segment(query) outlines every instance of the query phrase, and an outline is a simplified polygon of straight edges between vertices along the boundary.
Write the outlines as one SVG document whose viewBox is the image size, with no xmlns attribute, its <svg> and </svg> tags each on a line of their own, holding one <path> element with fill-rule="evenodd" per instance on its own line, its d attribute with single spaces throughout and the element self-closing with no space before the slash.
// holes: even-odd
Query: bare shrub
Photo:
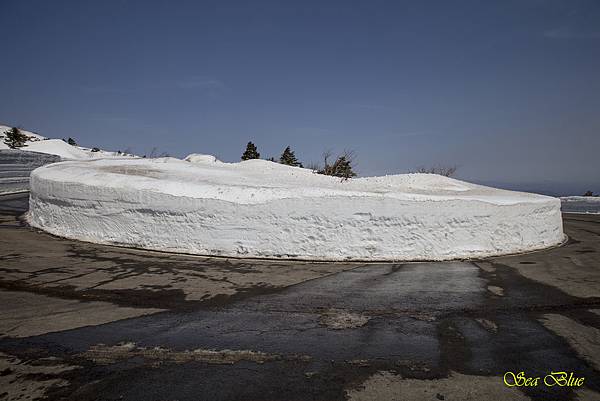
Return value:
<svg viewBox="0 0 600 401">
<path fill-rule="evenodd" d="M 414 173 L 431 174 L 435 174 L 447 177 L 453 177 L 458 169 L 457 164 L 452 166 L 445 166 L 429 167 L 429 168 L 422 166 L 417 169 Z"/>
<path fill-rule="evenodd" d="M 346 150 L 340 155 L 336 159 L 332 164 L 329 160 L 333 154 L 331 150 L 328 150 L 323 153 L 324 166 L 316 171 L 320 174 L 339 177 L 345 180 L 356 176 L 357 175 L 353 170 L 355 163 L 355 153 L 350 150 Z"/>
</svg>

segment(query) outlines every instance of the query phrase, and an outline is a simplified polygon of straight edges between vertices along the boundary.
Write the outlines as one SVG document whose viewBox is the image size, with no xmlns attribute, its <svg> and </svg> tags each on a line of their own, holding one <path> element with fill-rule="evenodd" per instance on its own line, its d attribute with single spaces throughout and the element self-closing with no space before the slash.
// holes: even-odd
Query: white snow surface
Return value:
<svg viewBox="0 0 600 401">
<path fill-rule="evenodd" d="M 24 146 L 19 148 L 21 150 L 56 155 L 65 160 L 85 160 L 112 157 L 124 158 L 125 157 L 135 157 L 132 155 L 128 155 L 116 152 L 101 150 L 93 153 L 90 148 L 70 145 L 64 141 L 59 139 L 49 139 L 29 131 L 21 130 L 21 132 L 29 137 Z M 4 142 L 4 133 L 12 128 L 0 124 L 0 149 L 10 149 Z"/>
<path fill-rule="evenodd" d="M 85 160 L 107 158 L 122 158 L 135 157 L 132 155 L 127 155 L 109 151 L 101 150 L 94 152 L 91 149 L 77 146 L 73 146 L 59 139 L 47 139 L 31 143 L 19 149 L 23 150 L 36 152 L 56 155 L 65 160 Z"/>
<path fill-rule="evenodd" d="M 560 244 L 564 238 L 559 200 L 551 197 L 490 188 L 432 174 L 409 174 L 361 178 L 347 180 L 316 174 L 309 170 L 261 160 L 250 160 L 238 163 L 223 163 L 205 155 L 184 161 L 171 158 L 149 159 L 111 159 L 63 162 L 41 167 L 31 172 L 30 225 L 60 236 L 86 241 L 166 251 L 206 255 L 317 260 L 442 260 L 485 257 L 534 250 Z"/>
<path fill-rule="evenodd" d="M 49 139 L 31 143 L 19 149 L 23 150 L 36 152 L 56 155 L 68 160 L 81 160 L 90 159 L 91 155 L 78 147 L 70 145 L 62 140 L 58 139 Z"/>
<path fill-rule="evenodd" d="M 217 163 L 223 163 L 214 156 L 213 155 L 201 154 L 191 154 L 187 156 L 182 160 L 184 160 L 193 163 L 210 163 L 208 164 Z"/>
</svg>

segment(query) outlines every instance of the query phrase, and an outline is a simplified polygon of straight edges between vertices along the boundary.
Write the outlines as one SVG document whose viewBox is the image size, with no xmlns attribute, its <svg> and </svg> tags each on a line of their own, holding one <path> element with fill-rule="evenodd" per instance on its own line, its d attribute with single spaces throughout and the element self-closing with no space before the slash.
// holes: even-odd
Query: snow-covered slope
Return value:
<svg viewBox="0 0 600 401">
<path fill-rule="evenodd" d="M 93 151 L 91 149 L 77 146 L 73 146 L 59 139 L 48 139 L 31 143 L 19 149 L 29 151 L 50 154 L 59 156 L 64 160 L 87 160 L 105 158 L 116 158 L 136 157 L 132 155 L 127 155 L 120 153 L 101 150 Z"/>
<path fill-rule="evenodd" d="M 29 137 L 27 144 L 33 143 L 39 141 L 46 139 L 46 138 L 42 136 L 35 133 L 23 130 L 21 130 L 21 132 Z M 0 150 L 9 149 L 10 149 L 9 146 L 5 144 L 4 139 L 4 134 L 11 129 L 11 127 L 0 125 Z"/>
<path fill-rule="evenodd" d="M 91 158 L 90 152 L 87 152 L 75 146 L 70 145 L 62 140 L 58 139 L 49 139 L 31 143 L 21 148 L 23 150 L 56 155 L 67 160 L 83 160 Z"/>
<path fill-rule="evenodd" d="M 126 155 L 121 153 L 102 150 L 94 151 L 88 148 L 70 145 L 64 141 L 59 139 L 48 139 L 42 136 L 22 129 L 21 132 L 29 137 L 24 146 L 19 149 L 23 151 L 28 151 L 59 156 L 65 160 L 83 160 L 96 159 L 110 157 L 135 157 L 132 155 Z M 4 133 L 12 128 L 11 127 L 0 125 L 0 150 L 9 149 L 8 145 L 4 143 Z"/>
<path fill-rule="evenodd" d="M 559 244 L 563 239 L 559 200 L 551 197 L 493 189 L 431 174 L 413 174 L 363 178 L 347 180 L 315 174 L 310 170 L 286 166 L 262 160 L 253 160 L 237 163 L 217 163 L 209 157 L 197 157 L 192 163 L 175 159 L 100 160 L 88 162 L 64 162 L 38 168 L 32 173 L 29 222 L 34 226 L 60 236 L 94 242 L 207 255 L 336 260 L 439 260 L 490 256 L 537 249 Z"/>
</svg>

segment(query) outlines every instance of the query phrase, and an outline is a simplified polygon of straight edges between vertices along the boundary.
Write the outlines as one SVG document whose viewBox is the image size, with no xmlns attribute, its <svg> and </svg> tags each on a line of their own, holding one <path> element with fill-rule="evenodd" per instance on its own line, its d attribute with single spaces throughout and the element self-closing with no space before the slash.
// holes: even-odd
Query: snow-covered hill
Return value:
<svg viewBox="0 0 600 401">
<path fill-rule="evenodd" d="M 490 188 L 431 174 L 410 174 L 342 180 L 338 178 L 315 174 L 311 170 L 287 166 L 263 160 L 250 160 L 238 163 L 224 163 L 206 155 L 196 155 L 185 161 L 171 158 L 118 160 L 111 159 L 83 162 L 66 162 L 40 167 L 32 173 L 29 221 L 32 225 L 57 235 L 86 241 L 206 255 L 333 260 L 437 260 L 484 257 L 538 249 L 559 244 L 563 239 L 560 201 L 556 198 Z"/>
<path fill-rule="evenodd" d="M 65 160 L 83 160 L 96 159 L 110 157 L 130 157 L 133 155 L 125 155 L 121 153 L 102 150 L 92 151 L 92 149 L 78 146 L 73 146 L 59 139 L 49 139 L 35 133 L 29 131 L 21 130 L 21 132 L 29 137 L 24 146 L 19 148 L 21 151 L 29 151 L 54 155 L 58 156 Z M 11 127 L 0 125 L 0 150 L 9 149 L 5 142 L 5 133 L 11 129 Z"/>
<path fill-rule="evenodd" d="M 29 175 L 32 170 L 45 164 L 58 162 L 62 160 L 93 160 L 101 158 L 121 158 L 132 157 L 132 155 L 125 155 L 120 153 L 88 148 L 70 145 L 62 140 L 58 139 L 48 139 L 38 134 L 24 130 L 19 130 L 28 137 L 24 146 L 12 150 L 5 142 L 5 134 L 12 128 L 0 124 L 0 194 L 28 191 L 29 187 Z"/>
<path fill-rule="evenodd" d="M 10 149 L 8 145 L 6 145 L 4 141 L 5 137 L 5 133 L 11 129 L 12 127 L 1 125 L 0 126 L 0 150 L 6 149 Z M 45 137 L 29 131 L 21 130 L 21 132 L 29 137 L 27 144 L 28 145 L 35 142 L 46 139 Z"/>
</svg>

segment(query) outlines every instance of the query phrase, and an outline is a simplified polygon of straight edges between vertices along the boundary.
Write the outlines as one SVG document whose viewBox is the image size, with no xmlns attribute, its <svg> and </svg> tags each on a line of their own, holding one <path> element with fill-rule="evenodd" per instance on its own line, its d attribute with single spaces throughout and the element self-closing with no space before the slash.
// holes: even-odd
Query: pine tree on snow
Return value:
<svg viewBox="0 0 600 401">
<path fill-rule="evenodd" d="M 294 152 L 290 149 L 289 145 L 288 147 L 286 147 L 279 160 L 280 163 L 286 165 L 298 167 L 303 167 L 301 162 L 299 162 L 296 158 Z"/>
<path fill-rule="evenodd" d="M 257 148 L 252 142 L 248 142 L 246 149 L 242 156 L 241 155 L 241 160 L 259 159 L 260 158 L 260 154 L 258 153 Z"/>
<path fill-rule="evenodd" d="M 4 141 L 7 146 L 12 149 L 18 148 L 24 146 L 28 138 L 28 136 L 21 132 L 20 128 L 12 127 L 9 131 L 5 132 L 4 137 L 5 135 Z"/>
</svg>

